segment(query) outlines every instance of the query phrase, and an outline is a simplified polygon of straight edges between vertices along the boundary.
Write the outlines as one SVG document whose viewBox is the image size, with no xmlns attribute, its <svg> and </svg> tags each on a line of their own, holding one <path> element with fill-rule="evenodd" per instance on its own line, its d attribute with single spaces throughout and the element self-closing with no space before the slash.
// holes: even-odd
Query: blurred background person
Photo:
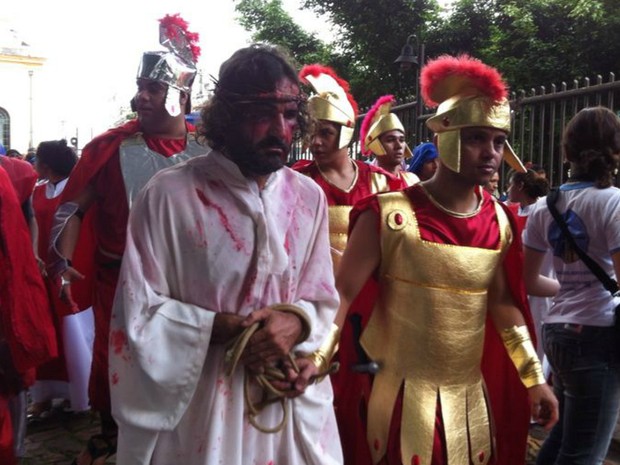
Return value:
<svg viewBox="0 0 620 465">
<path fill-rule="evenodd" d="M 541 199 L 528 218 L 524 236 L 525 254 L 524 276 L 527 289 L 541 295 L 554 295 L 553 304 L 544 320 L 543 333 L 544 349 L 553 370 L 553 387 L 560 404 L 560 418 L 541 448 L 536 464 L 603 464 L 616 424 L 620 407 L 620 355 L 617 330 L 614 326 L 614 312 L 620 303 L 620 297 L 613 297 L 579 257 L 551 214 L 545 200 Z M 597 107 L 582 109 L 568 124 L 564 132 L 562 146 L 566 158 L 571 164 L 571 176 L 567 183 L 561 185 L 555 207 L 568 227 L 575 243 L 614 280 L 620 275 L 620 190 L 612 185 L 612 177 L 620 162 L 620 119 L 608 108 Z M 555 271 L 559 282 L 540 276 L 541 265 L 547 250 L 552 252 Z"/>
<path fill-rule="evenodd" d="M 396 177 L 401 178 L 408 187 L 419 181 L 419 178 L 413 173 L 406 171 L 407 161 L 411 159 L 412 153 L 405 140 L 405 132 L 404 127 L 396 114 L 390 112 L 392 106 L 395 102 L 394 96 L 386 95 L 379 98 L 367 113 L 362 122 L 360 132 L 360 144 L 362 148 L 362 155 L 367 156 L 374 155 L 375 157 L 372 163 Z"/>
<path fill-rule="evenodd" d="M 438 153 L 435 145 L 431 142 L 426 142 L 415 147 L 412 158 L 408 167 L 408 171 L 418 176 L 421 181 L 424 181 L 432 178 L 438 167 Z"/>
<path fill-rule="evenodd" d="M 58 296 L 59 283 L 45 273 L 44 277 L 50 303 L 50 311 L 56 327 L 59 356 L 37 368 L 37 380 L 30 390 L 32 404 L 28 411 L 31 418 L 44 417 L 52 409 L 52 399 L 62 399 L 67 401 L 65 407 L 75 411 L 88 410 L 88 380 L 92 355 L 93 317 L 87 290 L 92 279 L 92 267 L 85 264 L 86 256 L 80 254 L 82 248 L 78 243 L 73 262 L 85 275 L 86 282 L 80 281 L 73 287 L 73 297 L 77 304 L 75 308 L 65 305 Z M 42 142 L 37 149 L 35 167 L 42 181 L 35 189 L 32 202 L 38 227 L 38 254 L 42 261 L 47 262 L 49 239 L 54 216 L 69 176 L 77 161 L 77 157 L 73 149 L 67 145 L 66 139 Z M 88 311 L 73 314 L 74 310 L 86 310 Z M 87 234 L 87 228 L 82 229 Z"/>
<path fill-rule="evenodd" d="M 18 150 L 14 149 L 10 149 L 6 152 L 6 156 L 10 158 L 16 158 L 21 159 L 25 158 L 23 156 Z"/>
<path fill-rule="evenodd" d="M 499 189 L 499 185 L 500 177 L 498 172 L 495 172 L 491 178 L 483 187 L 486 191 L 494 197 L 499 200 L 501 195 Z"/>
<path fill-rule="evenodd" d="M 525 172 L 511 171 L 508 176 L 509 182 L 507 190 L 508 207 L 515 215 L 517 221 L 518 233 L 522 234 L 525 228 L 528 216 L 533 210 L 538 199 L 547 195 L 549 191 L 549 184 L 546 178 L 539 176 L 533 169 L 529 169 Z M 528 299 L 535 327 L 537 344 L 537 353 L 540 360 L 544 361 L 544 353 L 541 335 L 542 322 L 551 304 L 551 298 L 528 295 Z M 550 278 L 555 278 L 555 273 L 553 267 L 553 258 L 551 252 L 546 252 L 541 268 L 541 274 Z M 543 369 L 548 376 L 547 365 L 543 362 Z"/>
</svg>

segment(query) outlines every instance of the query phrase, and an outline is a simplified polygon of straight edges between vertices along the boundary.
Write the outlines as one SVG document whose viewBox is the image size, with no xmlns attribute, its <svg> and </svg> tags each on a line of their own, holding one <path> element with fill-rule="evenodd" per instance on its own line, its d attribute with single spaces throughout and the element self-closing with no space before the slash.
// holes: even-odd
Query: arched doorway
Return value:
<svg viewBox="0 0 620 465">
<path fill-rule="evenodd" d="M 10 133 L 10 117 L 8 112 L 4 108 L 0 107 L 0 143 L 7 149 L 11 148 Z"/>
</svg>

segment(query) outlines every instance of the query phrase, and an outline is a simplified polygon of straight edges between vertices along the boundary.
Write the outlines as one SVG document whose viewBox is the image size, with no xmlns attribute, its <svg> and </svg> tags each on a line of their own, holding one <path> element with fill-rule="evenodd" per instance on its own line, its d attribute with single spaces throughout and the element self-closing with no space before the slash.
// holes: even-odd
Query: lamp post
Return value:
<svg viewBox="0 0 620 465">
<path fill-rule="evenodd" d="M 423 111 L 422 101 L 420 93 L 419 71 L 416 69 L 424 64 L 424 58 L 425 48 L 424 43 L 420 43 L 415 33 L 408 36 L 399 56 L 393 63 L 399 65 L 401 72 L 407 72 L 413 69 L 415 73 L 415 86 L 414 90 L 415 94 L 414 121 L 414 146 L 420 142 L 417 138 L 422 134 L 419 130 L 421 123 L 419 119 Z"/>
<path fill-rule="evenodd" d="M 33 89 L 32 85 L 33 77 L 33 70 L 28 70 L 29 80 L 29 149 L 34 148 L 33 139 Z"/>
</svg>

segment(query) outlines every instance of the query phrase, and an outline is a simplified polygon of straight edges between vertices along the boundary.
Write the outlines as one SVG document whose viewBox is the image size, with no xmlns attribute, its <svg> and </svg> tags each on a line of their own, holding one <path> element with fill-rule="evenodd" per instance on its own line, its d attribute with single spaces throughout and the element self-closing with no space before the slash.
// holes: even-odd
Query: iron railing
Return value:
<svg viewBox="0 0 620 465">
<path fill-rule="evenodd" d="M 568 173 L 561 151 L 561 139 L 563 129 L 569 120 L 581 109 L 592 106 L 606 106 L 620 115 L 620 81 L 615 81 L 615 73 L 610 73 L 605 83 L 602 76 L 597 76 L 593 84 L 588 77 L 582 81 L 574 80 L 570 86 L 564 82 L 558 87 L 555 85 L 533 88 L 528 92 L 513 93 L 510 100 L 513 116 L 512 132 L 509 140 L 518 156 L 525 162 L 530 162 L 544 167 L 551 185 L 556 185 L 565 181 Z M 412 148 L 421 143 L 432 139 L 432 135 L 424 123 L 433 113 L 425 107 L 419 116 L 417 102 L 412 102 L 396 106 L 392 110 L 402 122 L 406 132 L 406 137 Z M 360 123 L 364 115 L 360 115 L 351 149 L 351 155 L 359 159 L 360 155 L 358 136 Z M 309 159 L 311 155 L 297 147 L 293 155 L 294 159 Z M 506 166 L 500 171 L 504 182 Z"/>
</svg>

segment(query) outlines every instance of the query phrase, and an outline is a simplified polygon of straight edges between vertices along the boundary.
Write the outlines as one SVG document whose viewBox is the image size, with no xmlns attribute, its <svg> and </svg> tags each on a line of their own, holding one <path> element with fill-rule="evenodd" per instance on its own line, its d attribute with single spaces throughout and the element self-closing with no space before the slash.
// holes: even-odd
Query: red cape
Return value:
<svg viewBox="0 0 620 465">
<path fill-rule="evenodd" d="M 8 342 L 14 364 L 18 372 L 23 373 L 57 355 L 56 337 L 49 309 L 46 289 L 34 257 L 29 231 L 15 192 L 6 172 L 0 168 L 0 317 L 2 333 Z"/>
<path fill-rule="evenodd" d="M 122 141 L 126 138 L 140 131 L 139 121 L 135 120 L 131 120 L 123 125 L 109 130 L 95 138 L 85 146 L 80 157 L 80 161 L 73 170 L 65 188 L 62 193 L 60 203 L 70 201 L 76 198 L 90 182 L 91 180 L 117 151 Z"/>
<path fill-rule="evenodd" d="M 500 337 L 489 318 L 487 317 L 485 340 L 482 363 L 482 371 L 489 395 L 495 426 L 497 450 L 495 456 L 497 465 L 523 465 L 525 461 L 527 442 L 530 420 L 530 410 L 527 390 L 520 380 L 513 363 L 508 356 Z M 507 280 L 515 303 L 522 313 L 534 344 L 536 344 L 534 325 L 522 278 L 523 262 L 523 251 L 520 234 L 515 217 L 505 205 L 500 203 L 506 212 L 513 230 L 513 246 L 509 248 L 503 263 Z"/>
</svg>

